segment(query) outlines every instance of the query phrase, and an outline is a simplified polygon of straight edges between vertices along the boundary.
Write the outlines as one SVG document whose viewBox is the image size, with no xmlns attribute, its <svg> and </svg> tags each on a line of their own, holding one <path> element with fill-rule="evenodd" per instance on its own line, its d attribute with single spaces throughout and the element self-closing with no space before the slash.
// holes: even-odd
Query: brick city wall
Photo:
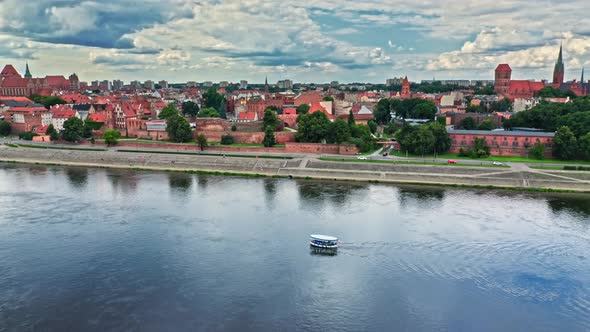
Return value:
<svg viewBox="0 0 590 332">
<path fill-rule="evenodd" d="M 227 135 L 231 135 L 234 139 L 234 143 L 245 144 L 262 144 L 264 137 L 264 132 L 237 132 L 227 131 L 223 132 L 215 131 L 203 131 L 199 130 L 194 132 L 195 137 L 200 134 L 206 135 L 208 142 L 220 142 L 222 136 Z M 294 142 L 296 133 L 290 132 L 275 132 L 275 139 L 278 144 L 283 144 L 287 142 Z"/>
</svg>

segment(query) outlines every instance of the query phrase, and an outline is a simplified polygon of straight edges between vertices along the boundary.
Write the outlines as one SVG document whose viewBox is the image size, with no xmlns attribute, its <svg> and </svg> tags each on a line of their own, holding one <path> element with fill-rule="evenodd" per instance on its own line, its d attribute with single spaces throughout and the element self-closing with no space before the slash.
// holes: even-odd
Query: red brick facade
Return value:
<svg viewBox="0 0 590 332">
<path fill-rule="evenodd" d="M 534 146 L 538 141 L 545 145 L 545 153 L 546 157 L 551 157 L 553 144 L 553 133 L 516 132 L 506 131 L 489 131 L 453 130 L 449 132 L 451 143 L 450 153 L 459 153 L 461 148 L 465 150 L 473 148 L 475 142 L 475 138 L 484 138 L 486 143 L 490 148 L 491 155 L 498 156 L 528 156 L 530 148 Z"/>
</svg>

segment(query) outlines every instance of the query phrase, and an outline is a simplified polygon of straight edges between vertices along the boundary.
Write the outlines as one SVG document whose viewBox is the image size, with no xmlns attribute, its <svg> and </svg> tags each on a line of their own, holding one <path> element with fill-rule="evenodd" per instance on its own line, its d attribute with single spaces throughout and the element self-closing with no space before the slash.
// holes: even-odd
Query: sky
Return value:
<svg viewBox="0 0 590 332">
<path fill-rule="evenodd" d="M 147 80 L 176 82 L 225 80 L 235 82 L 243 79 L 260 84 L 268 75 L 269 83 L 288 78 L 298 82 L 365 82 L 384 83 L 385 79 L 407 75 L 412 82 L 427 79 L 493 79 L 493 70 L 500 63 L 510 63 L 515 79 L 550 79 L 560 46 L 563 42 L 567 81 L 579 77 L 583 66 L 590 67 L 590 1 L 584 0 L 452 0 L 373 0 L 116 0 L 86 1 L 55 0 L 0 0 L 0 65 L 11 63 L 23 74 L 26 61 L 30 65 L 33 76 L 77 74 L 84 82 L 98 79 Z"/>
</svg>

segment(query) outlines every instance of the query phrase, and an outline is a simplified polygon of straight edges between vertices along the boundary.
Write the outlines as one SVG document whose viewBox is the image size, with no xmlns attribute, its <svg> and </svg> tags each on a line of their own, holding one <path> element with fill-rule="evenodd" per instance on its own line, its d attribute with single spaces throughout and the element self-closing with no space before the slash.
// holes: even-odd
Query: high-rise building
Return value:
<svg viewBox="0 0 590 332">
<path fill-rule="evenodd" d="M 213 85 L 214 84 L 210 81 L 206 81 L 201 84 L 205 87 L 212 87 Z"/>
<path fill-rule="evenodd" d="M 292 80 L 287 79 L 285 80 L 281 80 L 277 82 L 277 86 L 278 88 L 288 90 L 293 88 L 293 84 Z"/>
<path fill-rule="evenodd" d="M 164 80 L 159 81 L 158 83 L 162 89 L 168 89 L 168 82 Z"/>
<path fill-rule="evenodd" d="M 562 45 L 560 45 L 559 53 L 558 58 L 555 65 L 553 75 L 553 85 L 557 88 L 559 88 L 564 82 L 564 70 L 565 70 L 563 61 L 562 52 Z"/>
<path fill-rule="evenodd" d="M 240 89 L 247 89 L 248 87 L 248 81 L 244 80 L 241 80 L 240 83 Z"/>
<path fill-rule="evenodd" d="M 112 86 L 110 81 L 106 80 L 104 80 L 99 83 L 99 89 L 103 91 L 110 91 L 112 90 Z"/>
<path fill-rule="evenodd" d="M 391 78 L 386 80 L 386 86 L 399 85 L 397 86 L 402 85 L 404 78 L 400 77 L 401 78 Z"/>
<path fill-rule="evenodd" d="M 98 88 L 100 85 L 100 81 L 96 80 L 95 81 L 91 81 L 91 86 L 94 88 Z"/>
<path fill-rule="evenodd" d="M 229 82 L 227 81 L 220 81 L 219 83 L 219 87 L 227 87 L 229 84 Z"/>
<path fill-rule="evenodd" d="M 123 89 L 124 85 L 124 82 L 120 80 L 116 79 L 118 80 L 113 80 L 112 87 L 114 91 L 117 91 Z"/>
<path fill-rule="evenodd" d="M 332 81 L 330 84 L 330 86 L 334 88 L 339 86 L 339 82 L 337 81 Z"/>
<path fill-rule="evenodd" d="M 155 83 L 152 81 L 150 80 L 148 80 L 144 82 L 143 87 L 147 89 L 153 89 L 151 90 L 155 89 Z"/>
<path fill-rule="evenodd" d="M 130 84 L 133 88 L 137 89 L 141 88 L 141 82 L 140 82 L 136 80 L 132 81 L 131 80 Z"/>
<path fill-rule="evenodd" d="M 186 83 L 186 87 L 190 88 L 194 88 L 197 87 L 198 83 L 195 81 L 189 81 Z"/>
</svg>

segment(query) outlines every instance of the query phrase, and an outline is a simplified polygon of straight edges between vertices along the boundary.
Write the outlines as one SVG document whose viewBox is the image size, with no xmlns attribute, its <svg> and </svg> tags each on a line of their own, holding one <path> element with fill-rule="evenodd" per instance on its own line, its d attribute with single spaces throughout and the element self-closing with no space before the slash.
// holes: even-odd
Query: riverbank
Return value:
<svg viewBox="0 0 590 332">
<path fill-rule="evenodd" d="M 590 172 L 580 172 L 513 168 L 457 167 L 442 165 L 423 165 L 322 161 L 313 156 L 291 159 L 273 159 L 175 154 L 163 154 L 144 152 L 125 152 L 112 150 L 100 151 L 90 151 L 49 149 L 38 149 L 22 147 L 17 148 L 4 145 L 0 147 L 0 161 L 33 164 L 131 169 L 135 170 L 184 172 L 210 174 L 244 176 L 284 177 L 310 179 L 395 183 L 460 187 L 499 188 L 532 191 L 555 191 L 590 192 Z"/>
</svg>

